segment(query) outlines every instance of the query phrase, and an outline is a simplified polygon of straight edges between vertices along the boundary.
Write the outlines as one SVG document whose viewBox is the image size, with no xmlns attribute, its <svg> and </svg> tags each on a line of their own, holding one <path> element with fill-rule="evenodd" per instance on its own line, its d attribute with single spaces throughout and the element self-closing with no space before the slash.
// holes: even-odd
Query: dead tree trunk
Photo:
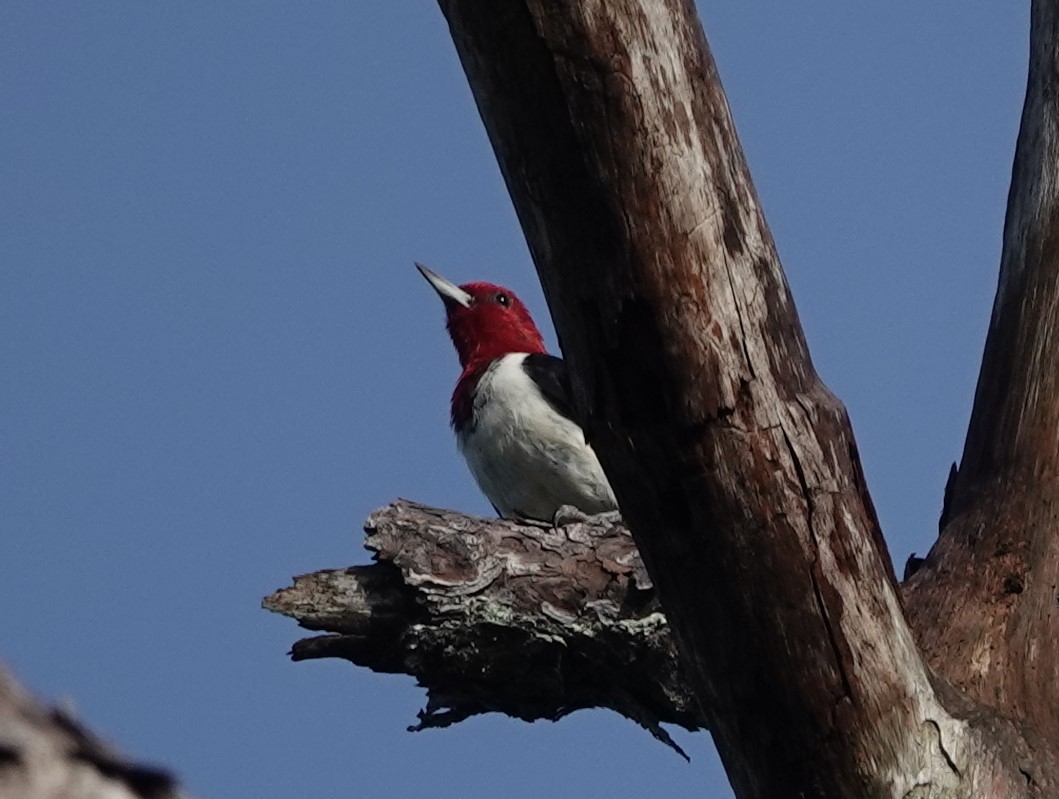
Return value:
<svg viewBox="0 0 1059 799">
<path fill-rule="evenodd" d="M 519 682 L 518 660 L 505 655 L 504 637 L 550 658 L 546 642 L 595 658 L 596 641 L 579 640 L 585 619 L 606 618 L 607 651 L 624 648 L 639 655 L 593 666 L 594 681 L 580 703 L 604 705 L 648 721 L 674 720 L 691 727 L 708 724 L 739 797 L 1059 797 L 1059 0 L 1034 0 L 1028 87 L 1006 222 L 1001 278 L 962 464 L 947 489 L 941 536 L 901 601 L 843 406 L 822 386 L 811 359 L 691 0 L 439 0 L 533 253 L 588 418 L 590 435 L 608 472 L 679 645 L 679 665 L 666 628 L 645 644 L 631 633 L 646 617 L 636 580 L 607 565 L 599 539 L 549 538 L 546 579 L 510 552 L 532 552 L 543 540 L 537 532 L 475 521 L 465 560 L 433 556 L 438 531 L 392 538 L 371 572 L 332 572 L 306 579 L 269 599 L 269 607 L 336 634 L 309 640 L 297 653 L 341 657 L 369 666 L 413 672 L 430 688 L 427 720 L 445 705 L 456 714 L 494 709 L 526 716 L 557 715 L 577 687 L 576 662 L 556 681 Z M 418 658 L 425 629 L 448 653 L 465 642 L 492 652 L 483 668 L 496 679 L 461 683 L 448 664 Z M 670 686 L 630 713 L 613 701 L 645 656 Z M 457 537 L 470 531 L 467 520 L 448 519 Z M 561 614 L 541 590 L 565 597 Z M 335 574 L 357 584 L 333 591 Z"/>
<path fill-rule="evenodd" d="M 927 647 L 936 670 L 947 675 L 948 652 L 971 655 L 976 641 L 988 647 L 969 676 L 992 694 L 988 703 L 938 688 L 906 622 L 844 410 L 817 378 L 737 140 L 716 70 L 690 0 L 560 3 L 553 0 L 440 0 L 543 283 L 566 356 L 581 379 L 580 403 L 591 413 L 590 433 L 656 585 L 738 796 L 1044 796 L 1059 792 L 1059 771 L 1041 736 L 1055 721 L 1056 607 L 1043 600 L 1056 583 L 1055 503 L 1056 408 L 1055 277 L 1050 213 L 1055 192 L 1055 0 L 1034 3 L 1033 68 L 1012 196 L 1003 273 L 982 381 L 1009 375 L 1011 383 L 982 385 L 952 511 L 960 515 L 951 535 L 979 558 L 1018 563 L 1023 593 L 1009 590 L 1011 610 L 996 613 L 996 582 L 988 573 L 966 585 L 968 607 L 987 605 L 988 621 L 967 621 L 980 635 Z M 977 564 L 958 550 L 947 564 L 940 547 L 929 576 L 944 568 L 958 581 Z M 1030 725 L 1027 733 L 988 712 L 992 708 Z M 1014 541 L 1012 551 L 997 556 L 993 538 Z"/>
<path fill-rule="evenodd" d="M 976 701 L 1025 723 L 1049 741 L 1059 741 L 1059 179 L 1059 4 L 1051 0 L 1033 2 L 1029 76 L 1009 195 L 999 282 L 965 447 L 959 468 L 950 475 L 939 540 L 906 589 L 909 614 L 929 662 Z"/>
</svg>

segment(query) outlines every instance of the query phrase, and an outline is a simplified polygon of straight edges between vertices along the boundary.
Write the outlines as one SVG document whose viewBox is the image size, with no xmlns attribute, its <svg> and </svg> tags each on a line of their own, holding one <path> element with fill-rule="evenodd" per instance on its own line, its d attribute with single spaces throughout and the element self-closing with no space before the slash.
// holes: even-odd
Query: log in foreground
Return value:
<svg viewBox="0 0 1059 799">
<path fill-rule="evenodd" d="M 0 666 L 0 797 L 16 799 L 65 799 L 69 797 L 90 797 L 94 799 L 188 799 L 173 776 L 165 770 L 137 763 L 121 754 L 86 727 L 67 710 L 59 707 L 46 707 L 31 696 Z"/>
<path fill-rule="evenodd" d="M 661 723 L 671 723 L 692 731 L 704 727 L 703 717 L 693 699 L 665 619 L 631 537 L 623 526 L 598 527 L 578 522 L 554 529 L 459 514 L 400 500 L 372 514 L 366 523 L 366 547 L 375 553 L 375 564 L 305 574 L 264 600 L 264 608 L 294 618 L 302 627 L 326 633 L 297 641 L 291 652 L 294 661 L 337 656 L 378 672 L 411 674 L 428 690 L 428 702 L 413 730 L 446 726 L 477 714 L 497 711 L 523 720 L 556 719 L 581 708 L 609 708 L 632 720 L 683 755 Z"/>
</svg>

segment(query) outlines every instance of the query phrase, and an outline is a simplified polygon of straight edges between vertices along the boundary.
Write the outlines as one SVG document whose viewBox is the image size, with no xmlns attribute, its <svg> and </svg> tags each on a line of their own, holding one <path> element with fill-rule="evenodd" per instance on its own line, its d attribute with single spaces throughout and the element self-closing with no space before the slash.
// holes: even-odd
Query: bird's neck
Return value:
<svg viewBox="0 0 1059 799">
<path fill-rule="evenodd" d="M 452 395 L 451 402 L 451 423 L 454 429 L 458 432 L 464 428 L 471 420 L 474 408 L 474 399 L 480 383 L 488 370 L 499 360 L 509 355 L 532 354 L 528 352 L 523 352 L 504 351 L 489 357 L 481 357 L 470 360 L 465 363 L 461 362 L 463 368 Z M 545 348 L 542 347 L 533 351 L 543 353 Z"/>
<path fill-rule="evenodd" d="M 487 327 L 477 326 L 480 320 L 449 320 L 449 332 L 458 355 L 463 372 L 486 365 L 508 354 L 527 353 L 547 353 L 540 332 L 535 327 L 511 326 L 493 326 Z"/>
</svg>

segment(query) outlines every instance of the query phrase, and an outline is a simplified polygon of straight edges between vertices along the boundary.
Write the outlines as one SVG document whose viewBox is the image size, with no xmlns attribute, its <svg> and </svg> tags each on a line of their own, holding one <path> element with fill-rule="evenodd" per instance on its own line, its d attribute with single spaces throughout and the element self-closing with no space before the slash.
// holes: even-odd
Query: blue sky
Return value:
<svg viewBox="0 0 1059 799">
<path fill-rule="evenodd" d="M 259 609 L 260 598 L 299 572 L 366 561 L 359 525 L 371 510 L 398 496 L 485 514 L 447 428 L 447 398 L 458 371 L 437 299 L 411 266 L 418 259 L 457 282 L 482 278 L 514 288 L 543 323 L 548 317 L 527 251 L 441 16 L 433 4 L 405 2 L 16 2 L 0 4 L 0 522 L 0 659 L 43 696 L 70 699 L 89 722 L 135 755 L 170 765 L 200 798 L 433 794 L 438 797 L 731 796 L 707 734 L 675 734 L 694 759 L 689 766 L 630 723 L 606 712 L 582 712 L 555 724 L 480 717 L 447 731 L 405 732 L 424 698 L 410 678 L 375 675 L 341 663 L 290 664 L 285 656 L 297 627 Z M 1025 78 L 1028 5 L 897 2 L 871 9 L 839 3 L 751 4 L 722 0 L 699 7 L 820 374 L 850 409 L 873 495 L 897 564 L 933 541 L 946 472 L 961 449 L 995 284 L 1004 207 Z"/>
</svg>

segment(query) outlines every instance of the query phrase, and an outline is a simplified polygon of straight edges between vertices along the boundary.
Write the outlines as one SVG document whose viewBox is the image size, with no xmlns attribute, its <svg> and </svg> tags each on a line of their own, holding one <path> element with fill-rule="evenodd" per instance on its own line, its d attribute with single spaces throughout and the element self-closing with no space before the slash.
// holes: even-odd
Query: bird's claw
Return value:
<svg viewBox="0 0 1059 799">
<path fill-rule="evenodd" d="M 571 505 L 561 505 L 554 514 L 552 522 L 554 527 L 560 527 L 574 523 L 583 523 L 595 526 L 611 526 L 621 520 L 620 511 L 614 510 L 590 515 Z"/>
</svg>

